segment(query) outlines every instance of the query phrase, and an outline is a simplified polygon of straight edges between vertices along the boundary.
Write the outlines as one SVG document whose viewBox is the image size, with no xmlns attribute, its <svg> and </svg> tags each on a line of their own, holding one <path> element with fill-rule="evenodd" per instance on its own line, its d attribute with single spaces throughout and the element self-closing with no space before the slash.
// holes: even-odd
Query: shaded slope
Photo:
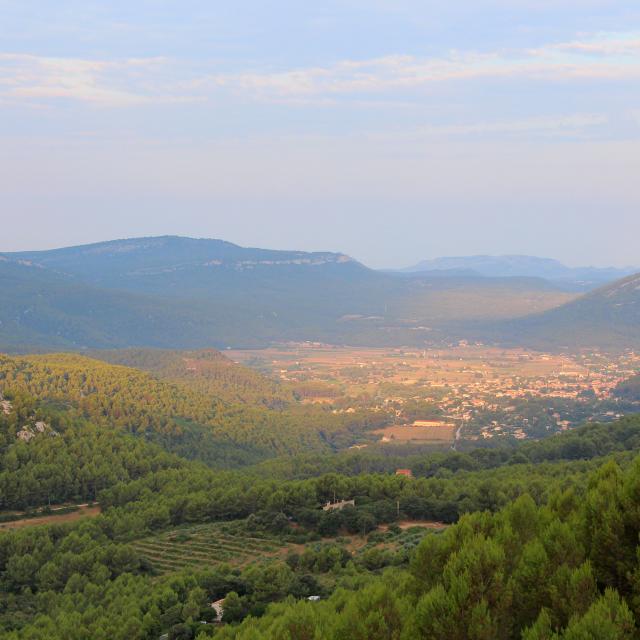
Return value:
<svg viewBox="0 0 640 640">
<path fill-rule="evenodd" d="M 619 348 L 636 348 L 640 346 L 640 274 L 636 274 L 610 284 L 564 305 L 546 312 L 495 326 L 492 328 L 493 337 L 499 340 L 513 342 L 541 348 L 560 347 L 578 348 L 582 347 Z"/>
<path fill-rule="evenodd" d="M 169 307 L 157 297 L 101 289 L 47 269 L 8 260 L 0 260 L 0 286 L 3 302 L 0 306 L 0 349 L 18 351 L 35 347 L 48 349 L 94 347 L 107 348 L 139 343 L 154 346 L 166 346 L 173 336 L 180 335 L 183 344 L 201 334 L 206 336 L 207 320 L 177 306 Z"/>
</svg>

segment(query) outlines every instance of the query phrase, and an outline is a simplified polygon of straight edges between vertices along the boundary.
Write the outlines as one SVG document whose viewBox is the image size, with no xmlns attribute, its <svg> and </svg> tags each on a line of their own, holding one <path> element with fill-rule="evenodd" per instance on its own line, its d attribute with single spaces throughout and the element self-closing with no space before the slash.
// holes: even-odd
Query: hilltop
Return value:
<svg viewBox="0 0 640 640">
<path fill-rule="evenodd" d="M 23 252 L 4 254 L 6 258 L 36 265 L 100 287 L 183 296 L 187 293 L 199 293 L 209 290 L 212 285 L 234 286 L 241 282 L 250 282 L 257 286 L 276 273 L 281 279 L 294 278 L 301 273 L 311 273 L 329 270 L 348 271 L 366 278 L 369 270 L 348 256 L 338 253 L 322 252 L 282 251 L 242 247 L 219 239 L 200 239 L 172 236 L 162 236 L 117 240 L 44 251 Z"/>
</svg>

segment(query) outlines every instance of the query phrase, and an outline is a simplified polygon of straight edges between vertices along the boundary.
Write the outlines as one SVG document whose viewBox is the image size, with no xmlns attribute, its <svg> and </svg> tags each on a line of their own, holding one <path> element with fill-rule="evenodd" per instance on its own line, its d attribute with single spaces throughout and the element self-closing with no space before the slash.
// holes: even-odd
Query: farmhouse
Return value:
<svg viewBox="0 0 640 640">
<path fill-rule="evenodd" d="M 333 503 L 328 502 L 322 507 L 324 511 L 328 511 L 341 510 L 347 506 L 355 506 L 355 500 L 343 500 L 341 501 L 337 501 Z"/>
<path fill-rule="evenodd" d="M 407 477 L 412 478 L 413 476 L 411 469 L 397 469 L 395 473 L 396 476 L 403 476 Z"/>
</svg>

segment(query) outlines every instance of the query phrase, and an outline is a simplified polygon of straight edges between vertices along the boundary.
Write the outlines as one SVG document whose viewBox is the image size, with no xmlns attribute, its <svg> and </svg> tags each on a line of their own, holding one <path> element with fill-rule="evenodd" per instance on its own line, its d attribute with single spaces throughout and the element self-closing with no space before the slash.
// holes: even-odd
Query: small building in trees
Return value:
<svg viewBox="0 0 640 640">
<path fill-rule="evenodd" d="M 347 506 L 355 506 L 355 500 L 342 500 L 331 503 L 333 502 L 328 502 L 322 507 L 324 511 L 328 511 L 341 510 Z"/>
</svg>

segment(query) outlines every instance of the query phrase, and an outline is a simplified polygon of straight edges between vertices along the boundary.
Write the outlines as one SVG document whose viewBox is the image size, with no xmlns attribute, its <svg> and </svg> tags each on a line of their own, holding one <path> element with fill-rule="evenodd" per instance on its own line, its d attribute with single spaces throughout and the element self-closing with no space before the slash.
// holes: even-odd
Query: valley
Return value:
<svg viewBox="0 0 640 640">
<path fill-rule="evenodd" d="M 0 377 L 0 635 L 8 640 L 263 640 L 436 638 L 440 640 L 551 640 L 582 637 L 580 629 L 600 629 L 612 615 L 627 627 L 638 615 L 636 490 L 640 439 L 640 352 L 635 341 L 636 276 L 592 288 L 616 270 L 568 270 L 536 260 L 507 260 L 508 265 L 553 269 L 555 277 L 379 272 L 338 253 L 273 252 L 216 241 L 163 236 L 1 257 L 0 271 L 13 304 L 0 310 Z M 506 262 L 479 261 L 488 270 Z"/>
<path fill-rule="evenodd" d="M 0 640 L 640 640 L 640 38 L 639 0 L 513 0 L 272 2 L 0 0 Z"/>
<path fill-rule="evenodd" d="M 454 432 L 460 427 L 459 439 L 464 443 L 495 440 L 537 438 L 568 430 L 586 421 L 611 421 L 637 409 L 633 404 L 619 401 L 614 392 L 617 387 L 640 371 L 640 354 L 630 350 L 621 354 L 608 354 L 598 351 L 587 351 L 576 354 L 545 353 L 519 348 L 501 348 L 464 343 L 446 348 L 404 349 L 381 349 L 342 347 L 311 343 L 289 344 L 264 350 L 226 351 L 229 357 L 294 387 L 305 402 L 334 406 L 334 412 L 351 412 L 364 407 L 380 412 L 392 410 L 394 417 L 395 438 L 384 438 L 393 431 L 377 432 L 381 442 L 416 440 L 422 443 L 453 443 Z M 421 426 L 419 421 L 435 421 L 437 426 Z"/>
</svg>

